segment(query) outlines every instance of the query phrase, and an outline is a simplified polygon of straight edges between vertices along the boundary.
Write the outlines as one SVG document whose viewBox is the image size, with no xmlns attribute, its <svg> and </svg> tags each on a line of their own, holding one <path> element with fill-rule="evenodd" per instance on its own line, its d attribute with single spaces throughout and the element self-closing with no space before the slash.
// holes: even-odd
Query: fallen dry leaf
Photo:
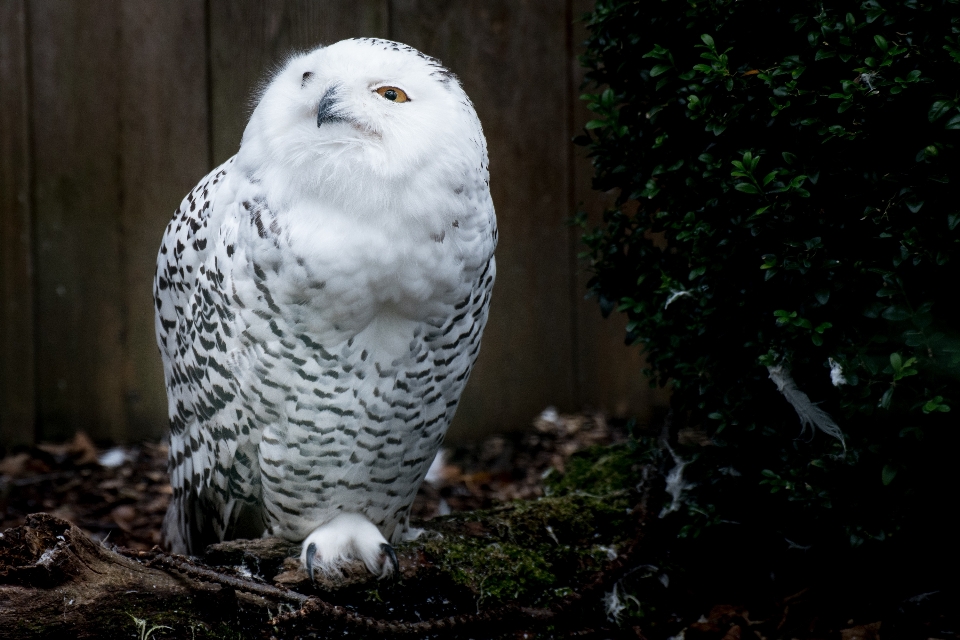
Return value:
<svg viewBox="0 0 960 640">
<path fill-rule="evenodd" d="M 741 627 L 738 625 L 732 625 L 724 636 L 722 640 L 740 640 L 741 636 Z"/>
<path fill-rule="evenodd" d="M 840 630 L 841 640 L 879 640 L 879 631 L 881 624 L 879 621 L 865 625 L 859 625 L 849 628 Z"/>
</svg>

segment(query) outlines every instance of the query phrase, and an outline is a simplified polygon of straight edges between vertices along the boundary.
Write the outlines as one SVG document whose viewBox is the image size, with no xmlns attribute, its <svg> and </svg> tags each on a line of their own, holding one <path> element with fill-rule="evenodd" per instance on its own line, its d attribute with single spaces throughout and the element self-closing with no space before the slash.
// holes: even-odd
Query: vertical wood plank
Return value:
<svg viewBox="0 0 960 640">
<path fill-rule="evenodd" d="M 0 442 L 31 441 L 38 420 L 42 439 L 65 438 L 81 427 L 100 439 L 126 440 L 156 437 L 163 432 L 166 411 L 161 369 L 154 341 L 150 282 L 161 231 L 181 198 L 206 171 L 236 152 L 258 83 L 290 52 L 355 36 L 391 37 L 441 59 L 460 76 L 484 124 L 491 155 L 491 185 L 500 223 L 499 276 L 483 350 L 451 434 L 453 438 L 525 426 L 548 403 L 570 411 L 585 405 L 646 420 L 668 395 L 645 386 L 640 349 L 622 346 L 624 318 L 601 319 L 595 301 L 582 301 L 588 274 L 575 258 L 580 234 L 564 225 L 579 203 L 595 220 L 610 200 L 590 190 L 590 162 L 568 142 L 589 116 L 577 96 L 582 73 L 576 58 L 586 31 L 569 20 L 592 8 L 589 0 L 471 0 L 458 3 L 421 0 L 267 0 L 219 0 L 137 4 L 103 0 L 64 4 L 55 0 L 11 0 L 0 4 L 0 331 Z"/>
<path fill-rule="evenodd" d="M 210 160 L 207 85 L 207 27 L 204 3 L 193 0 L 170 0 L 162 3 L 120 2 L 121 95 L 119 156 L 121 165 L 120 185 L 120 258 L 123 275 L 125 382 L 124 394 L 129 440 L 157 439 L 165 432 L 167 413 L 162 367 L 154 332 L 154 305 L 152 297 L 152 280 L 163 230 L 186 193 L 210 170 Z"/>
<path fill-rule="evenodd" d="M 329 0 L 322 2 L 310 0 L 210 0 L 210 46 L 213 147 L 214 164 L 221 163 L 236 153 L 245 126 L 253 107 L 258 86 L 267 79 L 270 71 L 282 63 L 287 55 L 351 37 L 387 37 L 388 19 L 388 0 Z"/>
<path fill-rule="evenodd" d="M 31 33 L 33 139 L 35 163 L 36 269 L 36 327 L 40 436 L 44 439 L 62 439 L 83 428 L 95 438 L 121 440 L 126 436 L 123 373 L 125 369 L 124 338 L 125 320 L 119 211 L 121 188 L 119 67 L 123 65 L 117 2 L 108 0 L 63 3 L 56 0 L 33 0 L 28 4 Z"/>
<path fill-rule="evenodd" d="M 596 298 L 586 299 L 588 281 L 591 275 L 588 264 L 581 260 L 576 265 L 574 299 L 578 388 L 584 406 L 599 409 L 614 417 L 635 417 L 640 425 L 647 425 L 656 421 L 669 403 L 669 393 L 663 389 L 650 387 L 649 379 L 641 373 L 646 365 L 641 345 L 626 346 L 624 342 L 627 321 L 624 315 L 616 312 L 603 319 Z M 593 9 L 593 0 L 571 0 L 571 54 L 568 59 L 571 82 L 572 127 L 568 139 L 581 133 L 590 116 L 585 103 L 579 99 L 585 71 L 576 58 L 584 52 L 583 42 L 589 36 L 582 17 Z M 616 194 L 606 194 L 595 191 L 591 187 L 593 168 L 585 148 L 570 145 L 573 194 L 572 208 L 587 211 L 590 227 L 600 223 L 603 211 L 614 204 Z M 580 228 L 573 228 L 573 252 L 583 251 Z"/>
<path fill-rule="evenodd" d="M 0 125 L 0 445 L 33 443 L 35 416 L 32 249 L 32 228 L 29 190 L 30 177 L 29 140 L 28 132 L 29 116 L 26 37 L 26 12 L 23 0 L 11 0 L 0 3 Z"/>
<path fill-rule="evenodd" d="M 553 0 L 474 0 L 454 3 L 425 0 L 393 0 L 391 18 L 391 36 L 439 59 L 459 76 L 478 113 L 486 135 L 490 157 L 491 189 L 498 216 L 500 242 L 497 251 L 498 275 L 480 357 L 464 395 L 451 434 L 452 439 L 478 436 L 485 432 L 526 427 L 535 415 L 552 403 L 565 411 L 578 408 L 573 373 L 570 237 L 565 221 L 569 217 L 567 95 L 566 3 Z"/>
</svg>

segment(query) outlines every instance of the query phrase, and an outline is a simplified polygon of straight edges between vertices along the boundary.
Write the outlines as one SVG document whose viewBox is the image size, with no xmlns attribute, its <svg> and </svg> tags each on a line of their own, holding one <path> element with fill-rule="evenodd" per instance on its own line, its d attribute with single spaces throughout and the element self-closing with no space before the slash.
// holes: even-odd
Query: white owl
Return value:
<svg viewBox="0 0 960 640">
<path fill-rule="evenodd" d="M 164 365 L 171 431 L 170 468 L 173 498 L 163 525 L 164 542 L 175 553 L 196 553 L 209 543 L 237 537 L 278 536 L 302 543 L 302 560 L 312 576 L 315 566 L 333 574 L 344 561 L 356 558 L 381 577 L 396 570 L 396 558 L 388 542 L 402 538 L 413 499 L 442 441 L 479 350 L 495 274 L 496 219 L 489 191 L 486 144 L 476 113 L 455 76 L 437 61 L 403 44 L 376 39 L 354 39 L 292 57 L 267 85 L 246 128 L 238 154 L 206 176 L 181 204 L 163 238 L 155 281 L 156 331 Z"/>
</svg>

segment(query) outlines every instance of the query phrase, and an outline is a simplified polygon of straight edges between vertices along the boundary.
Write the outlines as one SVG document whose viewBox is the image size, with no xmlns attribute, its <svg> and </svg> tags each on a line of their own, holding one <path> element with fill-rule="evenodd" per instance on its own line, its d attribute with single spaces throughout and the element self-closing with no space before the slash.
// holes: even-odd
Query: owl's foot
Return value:
<svg viewBox="0 0 960 640">
<path fill-rule="evenodd" d="M 344 513 L 314 530 L 302 543 L 301 561 L 313 581 L 316 568 L 326 575 L 340 576 L 342 566 L 347 562 L 354 559 L 360 559 L 370 572 L 382 579 L 399 572 L 399 565 L 395 552 L 374 524 L 362 515 L 354 513 Z"/>
</svg>

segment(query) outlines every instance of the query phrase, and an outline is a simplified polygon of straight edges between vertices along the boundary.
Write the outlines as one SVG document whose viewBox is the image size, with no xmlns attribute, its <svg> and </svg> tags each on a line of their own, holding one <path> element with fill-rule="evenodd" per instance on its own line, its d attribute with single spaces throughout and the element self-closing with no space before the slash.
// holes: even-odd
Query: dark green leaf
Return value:
<svg viewBox="0 0 960 640">
<path fill-rule="evenodd" d="M 642 56 L 644 58 L 653 57 L 659 59 L 664 59 L 670 52 L 657 44 L 655 44 L 654 48 L 650 51 Z"/>
<path fill-rule="evenodd" d="M 894 387 L 892 386 L 886 390 L 881 398 L 880 405 L 881 408 L 888 409 L 892 403 L 892 399 L 894 391 Z"/>
<path fill-rule="evenodd" d="M 668 71 L 672 68 L 672 65 L 656 65 L 651 69 L 650 73 L 651 77 L 656 77 Z"/>
<path fill-rule="evenodd" d="M 940 100 L 935 101 L 928 112 L 928 121 L 933 122 L 946 114 L 951 109 L 955 106 L 955 102 L 952 100 Z"/>
<path fill-rule="evenodd" d="M 888 320 L 895 321 L 901 321 L 909 319 L 912 315 L 909 310 L 901 306 L 895 305 L 886 308 L 882 313 L 882 317 Z"/>
<path fill-rule="evenodd" d="M 894 371 L 898 372 L 902 370 L 903 366 L 902 356 L 898 353 L 892 353 L 889 357 L 890 363 Z"/>
<path fill-rule="evenodd" d="M 889 465 L 884 465 L 881 475 L 882 484 L 885 486 L 889 485 L 893 480 L 897 473 L 897 469 Z"/>
<path fill-rule="evenodd" d="M 909 201 L 905 203 L 907 207 L 911 213 L 918 213 L 924 204 L 924 201 L 920 200 L 921 201 Z"/>
<path fill-rule="evenodd" d="M 918 331 L 908 331 L 903 333 L 904 343 L 908 346 L 915 347 L 923 345 L 924 340 L 924 336 L 922 332 Z"/>
</svg>

